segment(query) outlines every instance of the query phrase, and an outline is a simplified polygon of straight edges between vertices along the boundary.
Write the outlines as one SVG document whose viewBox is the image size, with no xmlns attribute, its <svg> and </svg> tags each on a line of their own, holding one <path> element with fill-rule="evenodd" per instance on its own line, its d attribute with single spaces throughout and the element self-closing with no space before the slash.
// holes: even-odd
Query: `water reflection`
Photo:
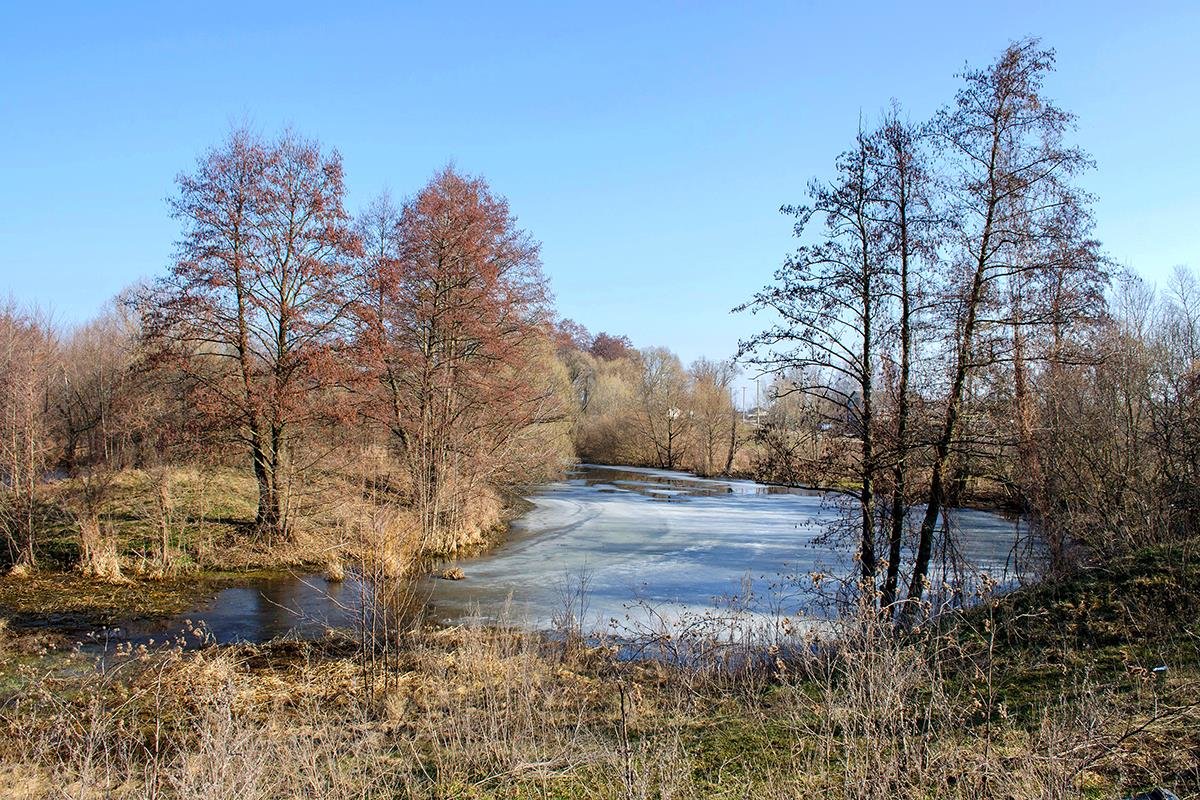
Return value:
<svg viewBox="0 0 1200 800">
<path fill-rule="evenodd" d="M 329 582 L 319 575 L 299 573 L 282 573 L 250 578 L 245 583 L 219 590 L 205 605 L 169 620 L 132 620 L 114 632 L 101 631 L 91 638 L 96 645 L 104 645 L 106 638 L 141 644 L 181 641 L 187 646 L 196 646 L 204 640 L 189 632 L 201 624 L 206 634 L 221 643 L 265 641 L 279 637 L 317 638 L 330 629 L 352 627 L 360 609 L 361 585 L 352 577 L 342 582 Z"/>
</svg>

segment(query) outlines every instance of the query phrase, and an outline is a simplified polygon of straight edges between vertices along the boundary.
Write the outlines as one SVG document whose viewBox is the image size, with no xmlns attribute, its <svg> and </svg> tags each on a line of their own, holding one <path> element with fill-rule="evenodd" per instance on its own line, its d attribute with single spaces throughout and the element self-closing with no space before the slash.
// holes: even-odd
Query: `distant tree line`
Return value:
<svg viewBox="0 0 1200 800">
<path fill-rule="evenodd" d="M 746 467 L 742 460 L 745 428 L 733 401 L 733 382 L 739 373 L 734 362 L 701 358 L 685 369 L 677 356 L 662 346 L 635 350 L 628 338 L 602 332 L 593 336 L 574 321 L 564 320 L 558 324 L 558 354 L 568 373 L 574 401 L 572 435 L 575 450 L 581 459 L 596 463 L 650 466 L 671 470 L 684 469 L 703 475 L 727 475 Z"/>
</svg>

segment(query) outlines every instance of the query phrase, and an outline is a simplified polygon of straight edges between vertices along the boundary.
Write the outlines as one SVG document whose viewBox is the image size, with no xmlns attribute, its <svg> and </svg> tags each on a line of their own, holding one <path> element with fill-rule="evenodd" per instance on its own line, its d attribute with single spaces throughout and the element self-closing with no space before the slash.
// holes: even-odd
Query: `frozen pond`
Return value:
<svg viewBox="0 0 1200 800">
<path fill-rule="evenodd" d="M 668 615 L 725 605 L 734 594 L 744 601 L 748 582 L 756 596 L 750 607 L 759 610 L 802 603 L 789 577 L 823 571 L 845 575 L 847 550 L 829 542 L 831 529 L 844 515 L 837 498 L 807 490 L 770 486 L 742 480 L 702 479 L 682 472 L 582 464 L 563 481 L 544 486 L 530 498 L 535 508 L 515 522 L 507 542 L 483 556 L 458 562 L 467 579 L 455 582 L 433 580 L 426 582 L 434 616 L 451 623 L 474 617 L 493 622 L 504 617 L 532 627 L 548 627 L 583 585 L 586 591 L 585 626 L 606 627 L 613 618 L 623 625 L 628 615 L 646 614 L 650 608 Z M 960 509 L 949 513 L 962 563 L 1002 579 L 1013 577 L 1013 553 L 1023 531 L 1014 520 L 988 512 Z"/>
<path fill-rule="evenodd" d="M 683 473 L 649 469 L 580 465 L 563 481 L 543 486 L 529 498 L 535 507 L 515 522 L 505 543 L 482 556 L 457 562 L 467 576 L 461 581 L 424 579 L 415 586 L 415 597 L 428 601 L 427 613 L 438 622 L 455 623 L 473 620 L 547 628 L 569 608 L 588 629 L 630 628 L 657 616 L 674 619 L 681 613 L 725 607 L 733 596 L 752 613 L 793 613 L 808 604 L 793 577 L 818 572 L 846 575 L 851 547 L 835 545 L 831 526 L 847 518 L 835 496 L 738 480 L 703 479 Z M 283 635 L 313 636 L 327 628 L 353 625 L 360 587 L 353 579 L 331 584 L 318 575 L 281 575 L 256 578 L 218 593 L 209 604 L 173 620 L 130 624 L 118 637 L 142 642 L 179 632 L 185 620 L 202 621 L 218 641 L 260 641 Z M 1023 533 L 1014 520 L 983 511 L 953 510 L 948 517 L 960 549 L 957 560 L 970 570 L 985 570 L 1001 580 L 1013 577 L 1013 555 Z M 586 599 L 581 612 L 578 590 L 582 585 Z"/>
</svg>

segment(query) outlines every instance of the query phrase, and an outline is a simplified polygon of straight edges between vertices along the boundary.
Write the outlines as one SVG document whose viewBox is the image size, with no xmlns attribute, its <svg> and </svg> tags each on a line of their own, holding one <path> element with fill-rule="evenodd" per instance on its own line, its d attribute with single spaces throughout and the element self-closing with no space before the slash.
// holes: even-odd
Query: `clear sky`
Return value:
<svg viewBox="0 0 1200 800">
<path fill-rule="evenodd" d="M 288 124 L 339 149 L 345 160 L 351 211 L 385 188 L 405 197 L 448 161 L 487 178 L 543 246 L 543 260 L 561 312 L 593 329 L 628 334 L 637 345 L 666 344 L 688 361 L 700 355 L 727 356 L 756 323 L 726 312 L 766 281 L 791 245 L 789 224 L 777 207 L 801 200 L 806 179 L 827 173 L 836 154 L 850 142 L 861 114 L 871 118 L 895 96 L 919 119 L 952 97 L 962 65 L 988 63 L 1012 38 L 1036 34 L 1059 52 L 1059 70 L 1047 86 L 1051 95 L 1081 118 L 1077 139 L 1099 162 L 1086 185 L 1099 195 L 1098 233 L 1113 257 L 1160 281 L 1177 262 L 1200 267 L 1200 3 L 1087 2 L 809 3 L 352 4 L 254 3 L 52 4 L 0 0 L 0 291 L 51 308 L 65 324 L 85 319 L 123 286 L 164 270 L 178 230 L 165 211 L 174 176 L 241 120 L 271 133 Z"/>
</svg>

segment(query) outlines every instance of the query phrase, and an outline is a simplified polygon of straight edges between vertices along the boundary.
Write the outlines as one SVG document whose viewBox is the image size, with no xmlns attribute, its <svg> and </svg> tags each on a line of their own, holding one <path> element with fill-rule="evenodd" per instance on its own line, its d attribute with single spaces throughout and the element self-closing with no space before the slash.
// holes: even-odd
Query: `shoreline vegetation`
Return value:
<svg viewBox="0 0 1200 800">
<path fill-rule="evenodd" d="M 728 614 L 695 623 L 675 646 L 689 651 L 687 660 L 620 661 L 611 647 L 589 645 L 566 629 L 549 638 L 496 626 L 405 631 L 403 647 L 387 665 L 362 660 L 360 631 L 318 641 L 219 646 L 183 651 L 171 645 L 117 649 L 101 659 L 57 650 L 44 634 L 5 631 L 0 646 L 4 696 L 0 786 L 12 796 L 218 797 L 499 796 L 790 796 L 818 790 L 849 796 L 936 796 L 1103 797 L 1150 786 L 1200 787 L 1194 756 L 1200 746 L 1198 638 L 1200 574 L 1190 545 L 1151 548 L 1114 563 L 993 599 L 898 638 L 871 616 L 843 616 L 820 648 L 800 633 L 744 646 L 727 638 Z"/>
<path fill-rule="evenodd" d="M 735 311 L 763 315 L 762 328 L 729 359 L 693 361 L 557 317 L 536 242 L 485 179 L 445 166 L 402 202 L 383 195 L 351 215 L 339 152 L 288 129 L 272 136 L 239 127 L 180 175 L 168 207 L 180 234 L 164 274 L 121 293 L 93 322 L 63 330 L 37 308 L 0 304 L 0 601 L 0 628 L 0 795 L 41 798 L 232 798 L 495 797 L 1032 798 L 1121 797 L 1160 786 L 1200 796 L 1200 277 L 1182 266 L 1166 288 L 1150 287 L 1112 263 L 1093 236 L 1092 198 L 1079 184 L 1093 161 L 1072 143 L 1077 121 L 1043 92 L 1056 56 L 1029 38 L 1011 43 L 991 65 L 963 72 L 958 93 L 926 122 L 911 122 L 898 103 L 867 124 L 798 205 L 784 205 L 798 243 L 769 283 Z M 528 487 L 554 480 L 575 460 L 750 477 L 767 484 L 825 486 L 843 501 L 820 541 L 846 556 L 844 573 L 788 576 L 786 590 L 829 613 L 818 626 L 787 614 L 757 615 L 738 602 L 643 625 L 634 642 L 598 639 L 580 627 L 587 587 L 566 592 L 551 633 L 494 625 L 427 626 L 414 611 L 414 576 L 462 577 L 453 561 L 499 542 Z M 69 635 L 84 626 L 182 613 L 207 594 L 256 572 L 295 568 L 355 582 L 354 624 L 318 639 L 219 645 L 199 622 L 169 642 L 77 648 Z M 1006 594 L 980 574 L 970 603 L 949 603 L 938 565 L 970 570 L 943 510 L 976 503 L 1018 511 L 1048 559 L 1042 580 Z M 734 402 L 741 368 L 770 381 L 754 408 Z M 654 658 L 621 658 L 629 646 Z"/>
<path fill-rule="evenodd" d="M 249 477 L 227 469 L 216 469 L 207 474 L 188 468 L 173 472 L 169 480 L 177 489 L 174 546 L 180 555 L 169 574 L 162 574 L 145 555 L 157 534 L 154 519 L 140 518 L 129 509 L 150 507 L 153 477 L 134 470 L 115 477 L 109 502 L 98 512 L 101 523 L 111 531 L 112 542 L 122 564 L 119 579 L 113 580 L 85 574 L 76 567 L 75 534 L 68 526 L 47 525 L 40 539 L 45 552 L 39 569 L 0 576 L 0 616 L 15 630 L 43 629 L 53 633 L 77 633 L 139 620 L 169 619 L 195 608 L 224 589 L 243 585 L 249 580 L 299 572 L 325 575 L 326 579 L 341 580 L 346 574 L 345 564 L 362 564 L 363 558 L 336 528 L 313 528 L 297 534 L 288 547 L 264 547 L 254 532 Z M 459 552 L 459 558 L 481 554 L 503 542 L 511 521 L 532 507 L 528 500 L 511 491 L 505 497 L 499 519 Z M 397 580 L 454 571 L 452 561 L 432 561 Z M 62 509 L 44 508 L 47 519 L 63 518 Z M 201 495 L 223 498 L 223 505 L 211 506 Z"/>
</svg>

